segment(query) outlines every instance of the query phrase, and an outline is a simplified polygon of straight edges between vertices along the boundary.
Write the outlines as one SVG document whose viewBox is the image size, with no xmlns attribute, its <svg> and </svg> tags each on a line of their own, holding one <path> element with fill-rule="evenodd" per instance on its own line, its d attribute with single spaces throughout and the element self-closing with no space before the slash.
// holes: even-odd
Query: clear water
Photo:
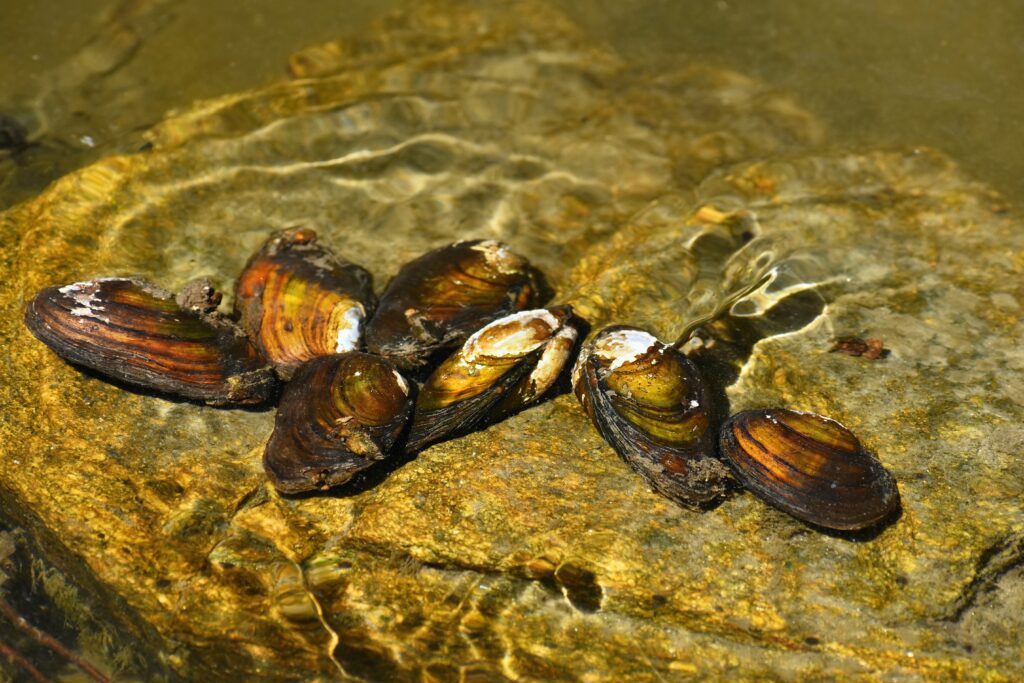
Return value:
<svg viewBox="0 0 1024 683">
<path fill-rule="evenodd" d="M 827 124 L 832 138 L 847 144 L 933 145 L 954 157 L 975 175 L 1017 200 L 1024 195 L 1024 91 L 1020 86 L 1024 49 L 1024 4 L 1006 1 L 970 5 L 950 0 L 838 0 L 828 3 L 782 0 L 755 2 L 689 0 L 561 0 L 554 3 L 597 38 L 608 43 L 630 59 L 650 61 L 681 53 L 758 77 L 793 95 Z M 321 0 L 285 4 L 262 0 L 243 3 L 151 0 L 119 5 L 108 0 L 46 1 L 4 4 L 0 35 L 0 112 L 34 99 L 42 107 L 29 117 L 44 120 L 53 114 L 39 97 L 91 39 L 104 37 L 103 23 L 120 12 L 140 38 L 120 76 L 133 91 L 120 99 L 115 123 L 81 112 L 51 120 L 70 157 L 85 146 L 83 136 L 100 145 L 159 119 L 164 111 L 196 100 L 258 85 L 281 77 L 289 52 L 353 31 L 401 3 L 357 0 L 339 5 Z M 68 166 L 69 161 L 44 154 L 5 194 L 25 197 Z M 85 102 L 101 110 L 114 102 Z"/>
<path fill-rule="evenodd" d="M 994 1 L 974 6 L 949 0 L 838 0 L 828 3 L 775 0 L 743 2 L 689 0 L 569 1 L 554 2 L 597 39 L 606 42 L 631 61 L 652 62 L 681 54 L 757 77 L 794 96 L 825 123 L 833 140 L 845 145 L 925 145 L 942 149 L 982 180 L 1003 191 L 1018 206 L 1024 198 L 1024 89 L 1020 88 L 1024 49 L 1024 4 Z M 33 144 L 16 158 L 0 158 L 0 208 L 31 196 L 53 179 L 106 152 L 137 146 L 140 131 L 161 119 L 164 113 L 194 101 L 257 86 L 282 77 L 288 55 L 302 47 L 352 32 L 401 3 L 372 1 L 283 3 L 260 0 L 238 3 L 83 0 L 75 3 L 49 0 L 0 7 L 0 113 L 11 115 L 25 127 Z M 24 542 L 5 558 L 13 564 L 5 588 L 24 615 L 71 641 L 76 637 L 59 605 L 47 603 L 40 578 L 49 568 L 30 569 L 39 549 Z M 32 642 L 25 631 L 0 623 L 0 641 L 27 649 L 49 674 L 65 680 L 86 680 L 75 668 Z M 799 286 L 809 277 L 792 261 L 766 295 Z M 124 669 L 144 678 L 145 666 L 135 662 Z M 694 288 L 694 308 L 708 304 Z M 15 668 L 1 674 L 24 678 L 25 672 Z M 88 643 L 68 642 L 88 654 Z"/>
</svg>

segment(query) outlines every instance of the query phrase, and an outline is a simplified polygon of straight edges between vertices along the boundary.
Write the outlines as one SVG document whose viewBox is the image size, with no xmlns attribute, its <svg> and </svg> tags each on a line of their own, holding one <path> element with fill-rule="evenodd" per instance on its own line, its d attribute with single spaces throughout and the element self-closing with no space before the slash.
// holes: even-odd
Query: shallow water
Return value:
<svg viewBox="0 0 1024 683">
<path fill-rule="evenodd" d="M 948 153 L 981 179 L 1006 192 L 1015 202 L 1024 196 L 1024 90 L 1020 87 L 1024 57 L 1024 6 L 1014 2 L 993 2 L 972 6 L 950 0 L 795 2 L 784 0 L 754 2 L 646 0 L 626 2 L 554 1 L 593 35 L 633 60 L 656 60 L 682 54 L 758 77 L 793 95 L 827 124 L 834 139 L 847 144 L 931 145 Z M 115 143 L 127 133 L 157 121 L 165 111 L 204 98 L 259 85 L 282 76 L 288 55 L 302 47 L 352 32 L 401 2 L 346 1 L 342 12 L 335 3 L 309 1 L 285 5 L 267 0 L 254 0 L 245 4 L 147 1 L 118 4 L 103 0 L 67 3 L 51 0 L 7 6 L 0 36 L 0 110 L 20 114 L 34 129 L 55 135 L 71 149 L 27 160 L 21 181 L 7 191 L 8 196 L 24 197 L 74 162 L 86 135 L 96 144 Z M 130 15 L 139 40 L 118 72 L 128 75 L 113 88 L 127 106 L 114 117 L 92 117 L 88 111 L 58 117 L 50 131 L 45 100 L 35 112 L 19 109 L 48 89 L 56 73 L 67 72 L 89 39 L 111 35 L 102 27 L 116 11 Z M 120 78 L 115 73 L 99 76 L 86 87 Z M 103 109 L 108 103 L 85 98 L 84 105 Z"/>
<path fill-rule="evenodd" d="M 567 2 L 555 3 L 597 39 L 608 43 L 628 59 L 648 63 L 685 55 L 759 78 L 790 94 L 828 126 L 830 141 L 843 145 L 929 145 L 947 152 L 978 178 L 1003 191 L 1018 206 L 1024 198 L 1024 128 L 1024 92 L 1019 86 L 1024 55 L 1024 7 L 1015 3 L 989 3 L 977 8 L 951 2 L 783 2 Z M 135 150 L 142 142 L 141 131 L 160 120 L 167 111 L 195 101 L 273 82 L 283 76 L 288 55 L 303 47 L 352 32 L 398 3 L 347 2 L 342 13 L 334 3 L 318 2 L 295 6 L 261 0 L 239 7 L 236 3 L 139 2 L 117 5 L 91 0 L 65 7 L 62 3 L 29 3 L 8 9 L 0 36 L 0 109 L 24 124 L 32 145 L 0 169 L 0 207 L 31 196 L 53 179 L 107 152 Z M 22 572 L 18 588 L 27 594 L 42 594 Z M 59 620 L 41 608 L 32 613 L 54 624 Z"/>
</svg>

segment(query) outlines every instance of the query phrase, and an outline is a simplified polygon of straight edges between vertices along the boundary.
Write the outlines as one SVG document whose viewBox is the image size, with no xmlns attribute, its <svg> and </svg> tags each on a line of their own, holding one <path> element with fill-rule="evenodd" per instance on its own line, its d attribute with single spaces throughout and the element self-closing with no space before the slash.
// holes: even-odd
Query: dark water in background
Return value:
<svg viewBox="0 0 1024 683">
<path fill-rule="evenodd" d="M 681 54 L 729 67 L 764 80 L 792 94 L 828 125 L 831 139 L 844 143 L 931 145 L 945 151 L 981 179 L 1002 190 L 1018 205 L 1024 192 L 1024 2 L 961 3 L 954 0 L 833 0 L 827 3 L 810 0 L 561 0 L 553 2 L 591 33 L 631 59 L 646 60 Z M 79 115 L 53 122 L 56 133 L 70 131 L 68 157 L 82 151 L 84 136 L 98 145 L 159 119 L 164 111 L 192 101 L 259 85 L 283 76 L 286 56 L 296 49 L 353 31 L 402 2 L 395 0 L 349 0 L 341 4 L 322 0 L 221 2 L 146 0 L 117 4 L 109 0 L 6 2 L 0 12 L 0 110 L 39 92 L 40 85 L 78 52 L 113 11 L 136 15 L 142 38 L 121 71 L 144 76 L 133 81 L 139 90 L 119 106 L 115 125 L 108 117 L 90 121 Z M 49 155 L 38 155 L 7 195 L 28 196 L 68 166 Z"/>
<path fill-rule="evenodd" d="M 990 2 L 974 6 L 950 0 L 835 0 L 828 2 L 765 0 L 744 2 L 683 0 L 565 0 L 554 3 L 600 40 L 607 42 L 630 60 L 655 61 L 666 56 L 687 55 L 759 78 L 790 94 L 827 124 L 831 139 L 847 145 L 921 144 L 941 148 L 981 180 L 1003 191 L 1019 207 L 1024 198 L 1024 2 Z M 350 32 L 403 3 L 395 1 L 213 2 L 154 0 L 120 3 L 103 0 L 5 2 L 0 7 L 0 113 L 13 115 L 39 143 L 19 155 L 17 172 L 0 183 L 0 208 L 38 192 L 51 180 L 107 151 L 132 147 L 139 132 L 171 110 L 200 99 L 249 88 L 284 77 L 287 56 L 300 48 Z M 41 587 L 50 568 L 32 564 L 33 549 L 22 543 L 14 557 L 16 567 L 4 589 L 19 597 L 10 601 L 26 616 L 88 654 L 88 643 L 75 642 L 74 616 L 47 602 Z M 118 38 L 103 28 L 119 15 L 127 17 L 137 40 L 110 51 L 82 52 L 90 40 Z M 50 676 L 64 674 L 60 680 L 87 680 L 56 658 L 46 666 Z M 0 639 L 28 648 L 24 633 L 0 623 Z M 135 677 L 146 678 L 144 663 L 122 663 Z M 31 647 L 32 658 L 48 657 L 45 648 Z"/>
</svg>

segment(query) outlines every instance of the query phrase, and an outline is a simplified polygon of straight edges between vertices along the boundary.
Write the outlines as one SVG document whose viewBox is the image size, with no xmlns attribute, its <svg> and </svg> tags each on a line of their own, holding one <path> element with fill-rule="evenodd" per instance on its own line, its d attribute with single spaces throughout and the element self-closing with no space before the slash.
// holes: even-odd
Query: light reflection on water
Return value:
<svg viewBox="0 0 1024 683">
<path fill-rule="evenodd" d="M 1024 91 L 1017 87 L 1024 58 L 1024 8 L 1016 3 L 991 3 L 967 11 L 961 4 L 912 1 L 894 5 L 880 0 L 857 3 L 717 3 L 653 0 L 624 3 L 557 2 L 584 27 L 629 58 L 651 62 L 683 52 L 762 78 L 791 93 L 828 123 L 837 142 L 927 144 L 946 150 L 977 174 L 1018 199 L 1024 197 L 1024 126 L 1020 125 Z M 0 93 L 0 110 L 16 115 L 40 144 L 19 158 L 6 184 L 0 179 L 0 206 L 40 190 L 47 182 L 106 151 L 129 149 L 139 142 L 138 131 L 158 120 L 165 110 L 281 77 L 289 52 L 355 29 L 388 8 L 376 2 L 347 3 L 343 14 L 334 3 L 314 2 L 302 7 L 261 0 L 248 3 L 242 18 L 235 4 L 151 3 L 152 12 L 139 14 L 138 45 L 121 51 L 126 65 L 109 80 L 101 67 L 87 79 L 75 81 L 75 51 L 68 46 L 87 44 L 110 5 L 106 0 L 90 1 L 71 6 L 23 3 L 0 24 Z M 687 306 L 692 317 L 711 309 L 723 296 L 769 272 L 769 281 L 730 310 L 735 317 L 760 317 L 797 293 L 812 292 L 828 279 L 818 256 L 759 238 L 755 227 L 738 224 L 696 235 L 688 245 L 695 256 Z M 106 101 L 85 90 L 102 83 L 95 93 L 117 95 Z M 731 208 L 724 198 L 715 208 L 724 212 Z"/>
<path fill-rule="evenodd" d="M 773 0 L 758 2 L 635 0 L 629 2 L 560 0 L 553 2 L 587 30 L 629 58 L 648 61 L 682 53 L 761 78 L 793 94 L 829 125 L 833 138 L 844 143 L 931 145 L 948 152 L 980 177 L 1018 199 L 1024 197 L 1024 90 L 1018 87 L 1024 58 L 1024 5 L 1014 2 L 993 2 L 969 6 L 950 0 L 923 0 L 814 3 Z M 128 68 L 116 78 L 139 91 L 115 102 L 87 101 L 94 108 L 130 113 L 114 127 L 107 120 L 90 122 L 86 132 L 74 121 L 55 131 L 72 150 L 82 151 L 81 136 L 88 133 L 101 144 L 158 119 L 164 111 L 204 98 L 259 85 L 282 76 L 289 52 L 350 32 L 402 2 L 347 1 L 342 12 L 336 4 L 317 0 L 288 5 L 267 0 L 232 3 L 169 2 L 153 0 L 137 4 L 128 24 L 143 38 Z M 48 0 L 7 6 L 0 29 L 0 111 L 38 96 L 40 87 L 98 32 L 104 17 L 114 15 L 110 0 L 87 0 L 77 3 Z M 23 198 L 67 166 L 32 172 L 15 194 Z"/>
</svg>

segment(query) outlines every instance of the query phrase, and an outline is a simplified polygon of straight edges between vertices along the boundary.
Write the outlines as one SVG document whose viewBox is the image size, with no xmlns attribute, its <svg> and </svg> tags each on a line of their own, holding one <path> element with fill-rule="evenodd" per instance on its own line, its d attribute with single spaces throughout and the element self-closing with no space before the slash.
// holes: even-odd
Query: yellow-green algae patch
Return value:
<svg viewBox="0 0 1024 683">
<path fill-rule="evenodd" d="M 0 385 L 0 497 L 21 524 L 61 539 L 61 562 L 89 575 L 161 640 L 156 655 L 185 677 L 295 679 L 350 675 L 372 680 L 652 680 L 702 678 L 807 680 L 844 678 L 1013 680 L 1021 675 L 1018 632 L 986 623 L 991 598 L 1020 592 L 1024 477 L 1016 462 L 1024 442 L 1024 363 L 1021 359 L 1022 231 L 998 199 L 930 150 L 801 153 L 821 132 L 794 103 L 741 76 L 696 64 L 644 73 L 581 38 L 562 17 L 531 3 L 506 12 L 428 10 L 382 24 L 370 35 L 308 51 L 293 61 L 294 80 L 194 107 L 152 130 L 153 150 L 104 160 L 57 182 L 42 195 L 0 216 L 1 255 L 9 275 L 0 285 L 0 337 L 8 357 L 6 381 Z M 562 396 L 480 432 L 429 449 L 373 487 L 352 487 L 322 496 L 282 497 L 267 487 L 259 464 L 273 412 L 216 410 L 123 390 L 66 365 L 32 337 L 20 322 L 25 300 L 39 288 L 102 275 L 142 274 L 172 289 L 201 274 L 228 286 L 269 230 L 302 223 L 377 277 L 378 290 L 404 260 L 456 238 L 496 237 L 508 241 L 547 271 L 559 295 L 596 324 L 642 324 L 669 338 L 693 316 L 691 293 L 705 275 L 689 244 L 724 215 L 746 216 L 755 242 L 787 263 L 807 263 L 824 306 L 755 345 L 728 392 L 734 410 L 778 404 L 827 413 L 851 427 L 899 481 L 904 514 L 879 532 L 856 538 L 820 533 L 742 493 L 705 513 L 684 510 L 651 492 L 596 434 L 571 396 Z M 828 352 L 835 337 L 850 335 L 882 339 L 892 355 L 875 362 Z"/>
</svg>

